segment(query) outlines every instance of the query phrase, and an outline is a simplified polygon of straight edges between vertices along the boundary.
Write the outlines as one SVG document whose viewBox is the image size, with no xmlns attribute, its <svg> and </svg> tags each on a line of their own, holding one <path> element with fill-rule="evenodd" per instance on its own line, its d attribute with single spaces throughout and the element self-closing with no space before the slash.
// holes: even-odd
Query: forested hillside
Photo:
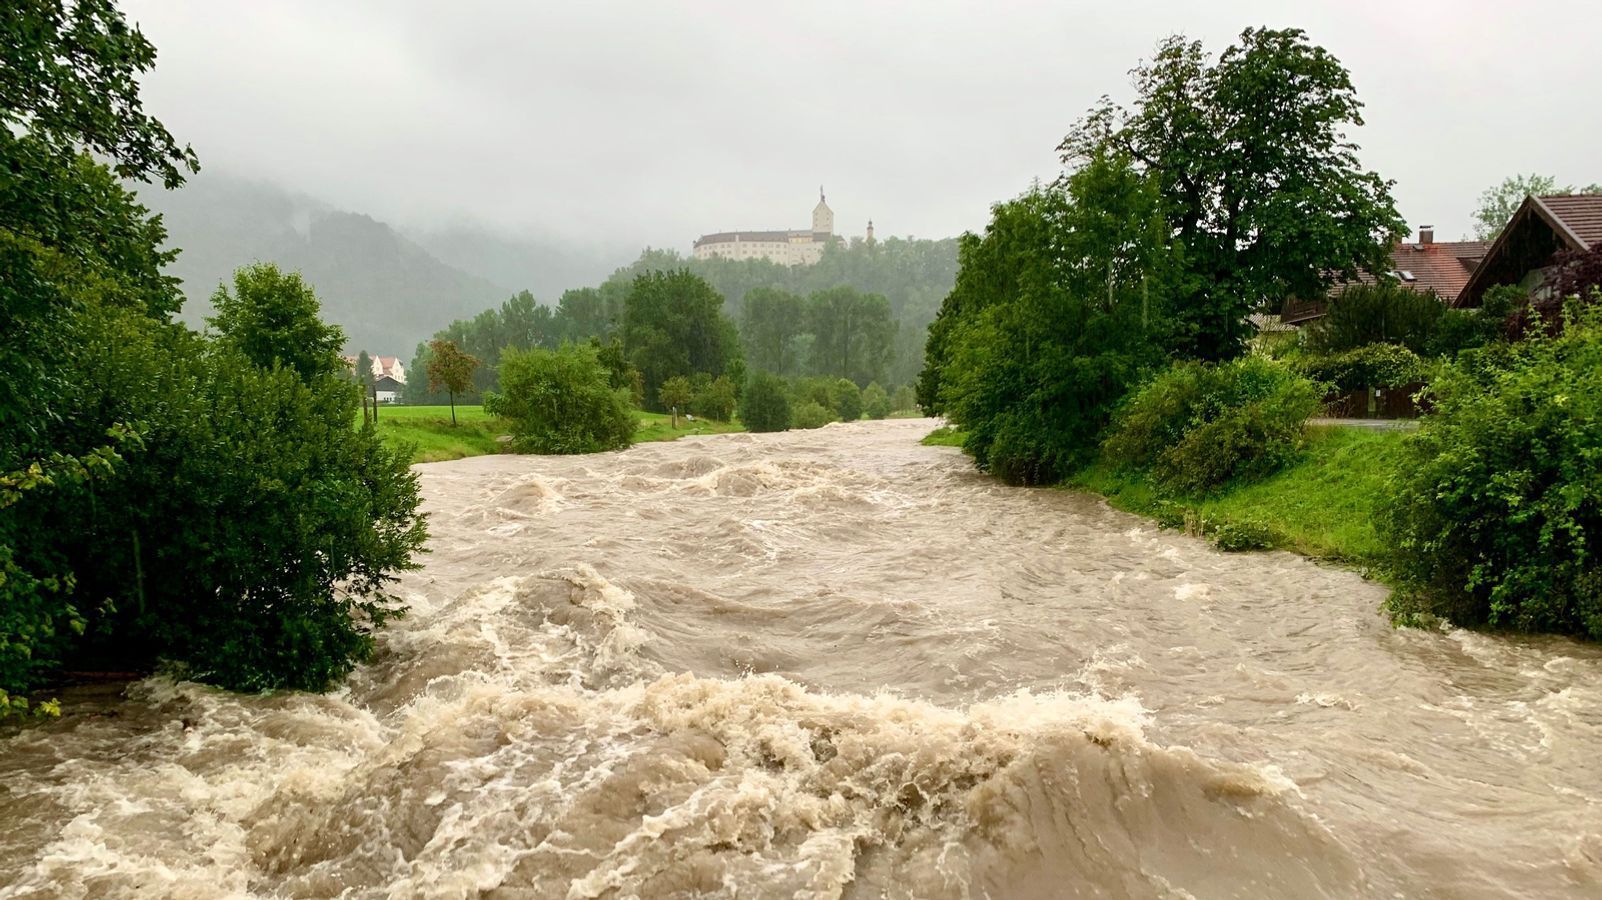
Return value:
<svg viewBox="0 0 1602 900">
<path fill-rule="evenodd" d="M 259 260 L 301 273 L 323 299 L 323 315 L 346 330 L 348 350 L 401 355 L 453 318 L 470 315 L 505 298 L 524 283 L 499 283 L 495 273 L 508 273 L 507 259 L 523 260 L 522 275 L 545 269 L 552 273 L 542 284 L 551 291 L 595 277 L 607 267 L 594 261 L 573 263 L 563 251 L 465 229 L 419 236 L 429 248 L 388 224 L 362 214 L 338 210 L 315 199 L 265 183 L 207 171 L 176 191 L 141 191 L 141 200 L 162 216 L 169 233 L 168 245 L 183 250 L 166 271 L 182 279 L 186 301 L 180 318 L 197 326 L 211 313 L 210 296 L 242 261 Z"/>
</svg>

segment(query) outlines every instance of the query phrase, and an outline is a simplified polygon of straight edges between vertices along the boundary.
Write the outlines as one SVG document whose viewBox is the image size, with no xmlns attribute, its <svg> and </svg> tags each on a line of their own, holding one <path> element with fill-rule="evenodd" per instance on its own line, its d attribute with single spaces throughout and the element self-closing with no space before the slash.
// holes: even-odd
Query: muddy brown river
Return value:
<svg viewBox="0 0 1602 900">
<path fill-rule="evenodd" d="M 957 450 L 919 446 L 933 422 L 892 420 L 773 435 L 723 435 L 585 457 L 484 457 L 420 467 L 433 536 L 424 568 L 401 583 L 414 611 L 383 634 L 379 656 L 330 695 L 237 696 L 163 679 L 67 695 L 61 721 L 0 736 L 0 897 L 523 898 L 1602 897 L 1602 652 L 1585 644 L 1390 627 L 1379 611 L 1383 587 L 1282 552 L 1229 555 L 1073 492 L 1009 488 L 977 474 Z"/>
</svg>

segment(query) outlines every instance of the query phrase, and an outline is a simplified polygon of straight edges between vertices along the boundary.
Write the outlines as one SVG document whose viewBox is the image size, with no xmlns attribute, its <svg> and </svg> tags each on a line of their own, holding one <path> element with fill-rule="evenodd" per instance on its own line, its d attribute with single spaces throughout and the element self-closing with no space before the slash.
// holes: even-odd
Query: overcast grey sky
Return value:
<svg viewBox="0 0 1602 900">
<path fill-rule="evenodd" d="M 1365 163 L 1393 180 L 1400 209 L 1411 225 L 1436 224 L 1443 239 L 1465 234 L 1478 192 L 1510 173 L 1536 171 L 1581 184 L 1601 181 L 1602 4 L 1487 2 L 1157 2 L 1114 0 L 1094 3 L 628 2 L 386 2 L 382 0 L 125 0 L 124 8 L 159 48 L 158 68 L 146 81 L 146 104 L 212 168 L 273 180 L 344 207 L 411 225 L 463 221 L 608 245 L 687 247 L 698 234 L 722 229 L 806 226 L 819 183 L 825 184 L 841 233 L 858 234 L 870 216 L 881 234 L 941 237 L 984 226 L 989 205 L 1059 171 L 1054 148 L 1068 127 L 1100 94 L 1129 98 L 1127 71 L 1169 33 L 1184 32 L 1217 53 L 1246 25 L 1299 26 L 1346 63 L 1367 106 L 1365 127 L 1356 132 Z"/>
</svg>

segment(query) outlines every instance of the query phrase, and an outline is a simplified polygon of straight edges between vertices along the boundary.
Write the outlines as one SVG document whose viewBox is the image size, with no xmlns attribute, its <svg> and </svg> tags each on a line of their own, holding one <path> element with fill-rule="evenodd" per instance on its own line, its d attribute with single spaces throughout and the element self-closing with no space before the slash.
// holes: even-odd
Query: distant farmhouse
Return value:
<svg viewBox="0 0 1602 900">
<path fill-rule="evenodd" d="M 1455 307 L 1479 307 L 1488 288 L 1501 284 L 1518 285 L 1537 293 L 1550 272 L 1557 254 L 1565 250 L 1584 251 L 1602 242 L 1602 195 L 1559 195 L 1526 198 L 1494 241 L 1436 242 L 1432 227 L 1422 227 L 1417 241 L 1399 241 L 1391 251 L 1389 276 L 1403 286 L 1437 296 L 1443 303 Z M 1280 319 L 1285 325 L 1299 325 L 1322 317 L 1326 308 L 1326 298 L 1307 300 L 1292 298 L 1285 303 Z M 1379 279 L 1365 272 L 1357 279 L 1332 286 L 1330 296 L 1355 284 L 1374 283 Z"/>
<path fill-rule="evenodd" d="M 823 191 L 820 186 L 820 199 L 812 214 L 812 226 L 810 230 L 745 231 L 722 232 L 704 235 L 694 242 L 693 254 L 696 259 L 765 259 L 785 265 L 811 265 L 821 260 L 825 246 L 842 243 L 844 239 L 834 234 L 834 214 L 826 203 Z M 867 225 L 866 239 L 871 244 L 874 239 L 872 220 Z"/>
<path fill-rule="evenodd" d="M 407 376 L 404 364 L 399 358 L 391 356 L 371 356 L 371 365 L 370 371 L 374 393 L 379 403 L 395 402 L 406 381 Z M 358 362 L 358 356 L 344 356 L 342 358 L 353 373 Z"/>
</svg>

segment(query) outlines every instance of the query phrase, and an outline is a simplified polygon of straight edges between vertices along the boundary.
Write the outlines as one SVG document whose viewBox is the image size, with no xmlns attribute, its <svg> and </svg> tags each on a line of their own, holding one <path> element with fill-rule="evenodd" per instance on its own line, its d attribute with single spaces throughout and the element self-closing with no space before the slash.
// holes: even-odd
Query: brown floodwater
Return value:
<svg viewBox="0 0 1602 900">
<path fill-rule="evenodd" d="M 433 535 L 425 566 L 400 584 L 414 610 L 383 633 L 378 657 L 329 695 L 238 696 L 160 678 L 68 694 L 62 720 L 0 736 L 0 897 L 525 898 L 1602 897 L 1602 651 L 1568 641 L 1391 628 L 1379 611 L 1383 587 L 1285 553 L 1225 554 L 1074 492 L 1009 488 L 978 474 L 957 450 L 919 446 L 930 421 L 863 423 L 773 435 L 719 435 L 584 457 L 483 457 L 419 467 Z"/>
</svg>

